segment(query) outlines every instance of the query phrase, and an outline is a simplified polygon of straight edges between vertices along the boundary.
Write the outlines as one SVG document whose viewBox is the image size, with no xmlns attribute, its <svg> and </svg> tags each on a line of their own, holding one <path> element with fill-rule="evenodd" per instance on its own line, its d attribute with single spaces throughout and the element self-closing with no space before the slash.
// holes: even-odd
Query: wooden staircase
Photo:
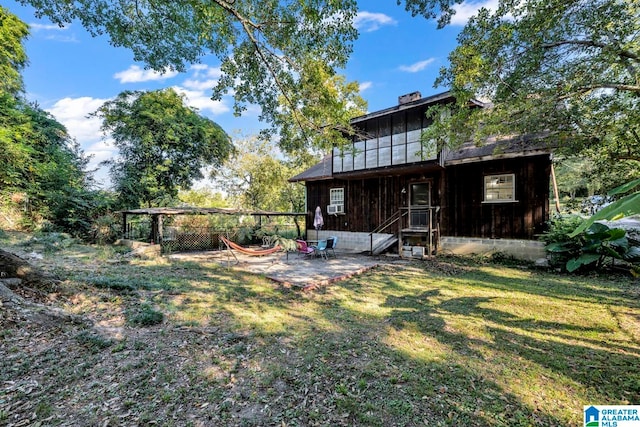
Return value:
<svg viewBox="0 0 640 427">
<path fill-rule="evenodd" d="M 436 254 L 439 246 L 439 220 L 438 216 L 440 211 L 440 206 L 430 206 L 417 209 L 405 207 L 400 209 L 373 231 L 369 233 L 370 239 L 370 255 L 378 255 L 397 243 L 398 247 L 398 253 L 403 256 L 402 246 L 407 241 L 416 241 L 419 246 L 424 246 L 425 250 L 425 256 L 430 257 Z M 397 228 L 393 235 L 381 242 L 376 243 L 375 248 L 373 242 L 373 235 L 377 233 L 381 233 L 393 226 L 397 224 Z"/>
</svg>

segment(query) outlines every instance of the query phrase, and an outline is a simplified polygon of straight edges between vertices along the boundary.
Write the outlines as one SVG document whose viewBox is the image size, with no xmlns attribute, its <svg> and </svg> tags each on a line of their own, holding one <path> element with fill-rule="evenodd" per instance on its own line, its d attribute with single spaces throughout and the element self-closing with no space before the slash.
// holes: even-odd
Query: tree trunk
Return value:
<svg viewBox="0 0 640 427">
<path fill-rule="evenodd" d="M 21 278 L 22 284 L 37 288 L 43 288 L 54 286 L 58 284 L 59 280 L 54 277 L 42 272 L 32 265 L 26 260 L 10 252 L 0 249 L 0 278 Z"/>
<path fill-rule="evenodd" d="M 41 271 L 22 258 L 12 253 L 0 249 L 0 272 L 2 276 L 0 280 L 0 311 L 5 310 L 4 315 L 5 321 L 8 312 L 11 319 L 10 312 L 19 313 L 30 322 L 52 324 L 49 322 L 68 322 L 88 327 L 93 327 L 92 321 L 81 316 L 67 313 L 62 309 L 41 304 L 20 296 L 20 291 L 28 288 L 31 293 L 35 290 L 40 291 L 49 291 L 57 288 L 59 280 Z"/>
<path fill-rule="evenodd" d="M 294 216 L 294 222 L 296 226 L 297 234 L 297 235 L 300 239 L 302 237 L 301 232 L 300 224 L 299 223 L 297 217 Z"/>
</svg>

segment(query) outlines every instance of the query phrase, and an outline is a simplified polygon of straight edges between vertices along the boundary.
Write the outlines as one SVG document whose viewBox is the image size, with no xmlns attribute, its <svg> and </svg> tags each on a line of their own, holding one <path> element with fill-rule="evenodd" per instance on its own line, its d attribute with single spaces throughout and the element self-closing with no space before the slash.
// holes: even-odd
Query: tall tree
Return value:
<svg viewBox="0 0 640 427">
<path fill-rule="evenodd" d="M 16 144 L 16 127 L 23 123 L 22 114 L 18 107 L 19 103 L 16 98 L 23 89 L 22 70 L 27 62 L 27 56 L 23 46 L 28 34 L 28 26 L 5 8 L 0 5 L 0 126 L 0 166 L 0 184 L 5 187 L 11 184 L 20 174 L 21 165 L 26 164 L 28 157 L 28 150 L 24 144 Z"/>
<path fill-rule="evenodd" d="M 226 208 L 230 206 L 224 194 L 220 192 L 216 192 L 210 188 L 206 187 L 180 191 L 178 195 L 180 202 L 187 204 L 188 206 L 203 207 L 207 207 Z"/>
<path fill-rule="evenodd" d="M 246 0 L 238 1 L 216 0 L 206 2 L 198 0 L 177 1 L 171 0 L 123 0 L 116 2 L 109 0 L 19 0 L 35 7 L 39 15 L 45 15 L 54 22 L 63 25 L 78 19 L 93 35 L 107 33 L 114 45 L 127 47 L 133 51 L 135 60 L 143 62 L 154 70 L 163 71 L 169 68 L 183 71 L 190 64 L 199 62 L 204 55 L 214 55 L 221 60 L 222 76 L 213 90 L 213 99 L 219 99 L 230 91 L 235 99 L 235 111 L 239 114 L 250 104 L 259 104 L 262 108 L 260 118 L 270 123 L 275 123 L 283 108 L 292 112 L 306 106 L 317 108 L 319 102 L 324 102 L 327 109 L 334 107 L 332 88 L 323 84 L 323 79 L 335 74 L 335 70 L 345 66 L 357 33 L 352 23 L 357 7 L 355 0 L 318 0 L 310 1 Z M 316 122 L 312 116 L 296 123 L 300 126 L 320 128 L 348 126 L 348 120 L 338 123 Z M 299 97 L 309 92 L 308 87 L 317 91 L 313 97 Z M 307 140 L 307 145 L 312 145 L 317 140 Z"/>
<path fill-rule="evenodd" d="M 5 8 L 0 5 L 0 95 L 4 93 L 16 95 L 23 90 L 23 84 L 21 72 L 27 62 L 27 57 L 23 43 L 28 35 L 28 26 Z"/>
<path fill-rule="evenodd" d="M 303 169 L 303 165 L 296 167 L 281 154 L 273 143 L 258 140 L 254 137 L 247 137 L 236 142 L 237 151 L 227 161 L 217 177 L 219 185 L 230 197 L 234 199 L 239 207 L 251 210 L 284 211 L 301 211 L 304 205 L 304 195 L 302 187 L 288 182 L 287 179 Z"/>
<path fill-rule="evenodd" d="M 350 119 L 365 114 L 367 110 L 367 103 L 359 94 L 359 85 L 355 82 L 347 82 L 344 76 L 332 74 L 326 65 L 318 61 L 314 61 L 316 69 L 313 78 L 305 80 L 301 86 L 302 91 L 294 94 L 287 100 L 284 96 L 280 97 L 281 106 L 273 116 L 273 124 L 279 133 L 279 145 L 281 149 L 293 158 L 297 158 L 297 162 L 306 163 L 311 158 L 331 148 L 333 144 L 338 144 L 353 135 L 355 131 L 350 125 Z M 262 132 L 263 139 L 270 140 L 275 132 L 271 129 Z M 289 103 L 293 103 L 298 108 L 288 108 Z"/>
<path fill-rule="evenodd" d="M 81 235 L 88 230 L 90 213 L 95 206 L 95 195 L 91 188 L 92 182 L 90 174 L 86 170 L 88 160 L 68 133 L 65 127 L 38 106 L 25 101 L 22 96 L 23 85 L 21 72 L 28 60 L 23 45 L 28 33 L 26 24 L 0 6 L 0 199 L 4 208 L 10 209 L 12 204 L 20 203 L 23 225 L 31 227 L 45 220 L 57 228 Z"/>
<path fill-rule="evenodd" d="M 493 108 L 479 110 L 459 109 L 447 117 L 436 111 L 431 112 L 441 122 L 432 131 L 456 142 L 470 137 L 478 141 L 491 134 L 536 134 L 569 153 L 581 153 L 602 159 L 631 162 L 637 171 L 640 162 L 640 31 L 640 2 L 625 0 L 501 0 L 495 11 L 483 9 L 470 20 L 458 37 L 458 46 L 450 55 L 450 65 L 441 71 L 437 84 L 451 87 L 461 106 L 475 96 L 493 102 Z M 460 132 L 463 127 L 468 133 Z"/>
<path fill-rule="evenodd" d="M 35 106 L 26 103 L 18 99 L 4 97 L 0 103 L 0 182 L 0 194 L 5 197 L 12 195 L 23 203 L 24 218 L 27 224 L 34 224 L 40 220 L 46 220 L 66 231 L 81 234 L 89 228 L 88 212 L 93 208 L 92 177 L 85 169 L 89 159 L 84 156 L 77 143 L 68 134 L 66 128 L 48 113 Z"/>
<path fill-rule="evenodd" d="M 492 101 L 495 108 L 471 112 L 464 109 L 454 112 L 449 121 L 433 129 L 450 140 L 471 137 L 481 140 L 487 133 L 543 133 L 573 151 L 597 147 L 604 150 L 599 156 L 637 161 L 639 134 L 637 108 L 639 88 L 638 65 L 639 3 L 634 0 L 499 0 L 496 11 L 481 10 L 460 33 L 458 47 L 450 56 L 450 66 L 442 71 L 438 84 L 451 87 L 463 106 L 471 97 L 482 97 Z M 357 0 L 312 0 L 294 2 L 279 0 L 210 1 L 124 0 L 117 2 L 106 0 L 19 0 L 34 6 L 39 13 L 62 25 L 77 19 L 94 34 L 107 33 L 114 45 L 131 48 L 136 58 L 159 72 L 169 67 L 180 70 L 210 53 L 221 59 L 223 75 L 212 93 L 216 99 L 231 90 L 236 101 L 236 111 L 241 112 L 250 102 L 262 106 L 262 118 L 284 130 L 280 142 L 296 147 L 303 140 L 307 146 L 323 142 L 305 138 L 309 129 L 348 129 L 347 114 L 320 114 L 322 127 L 318 127 L 316 106 L 328 109 L 339 106 L 333 85 L 323 84 L 345 65 L 357 35 L 353 22 L 358 6 Z M 439 27 L 448 24 L 460 0 L 399 0 L 412 15 L 438 19 Z M 283 120 L 303 127 L 298 134 L 288 132 Z M 474 132 L 466 135 L 461 130 L 463 124 Z"/>
<path fill-rule="evenodd" d="M 102 130 L 114 139 L 115 146 L 119 149 L 119 157 L 106 162 L 110 167 L 111 176 L 124 207 L 133 208 L 143 204 L 150 207 L 170 204 L 176 198 L 179 189 L 189 189 L 195 180 L 203 178 L 202 169 L 206 166 L 218 167 L 233 151 L 231 140 L 221 127 L 184 104 L 184 98 L 171 89 L 150 92 L 126 91 L 121 93 L 113 100 L 107 102 L 93 114 L 103 119 Z"/>
</svg>

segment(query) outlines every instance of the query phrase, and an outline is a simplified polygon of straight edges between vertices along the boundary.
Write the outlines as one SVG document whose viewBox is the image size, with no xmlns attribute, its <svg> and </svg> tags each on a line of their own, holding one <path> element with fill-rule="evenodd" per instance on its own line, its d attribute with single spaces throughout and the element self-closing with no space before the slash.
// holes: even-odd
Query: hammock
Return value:
<svg viewBox="0 0 640 427">
<path fill-rule="evenodd" d="M 222 236 L 219 238 L 224 242 L 228 249 L 234 249 L 246 255 L 251 256 L 262 256 L 272 254 L 276 252 L 281 250 L 281 247 L 276 245 L 272 248 L 265 249 L 255 250 L 241 246 L 229 240 Z"/>
</svg>

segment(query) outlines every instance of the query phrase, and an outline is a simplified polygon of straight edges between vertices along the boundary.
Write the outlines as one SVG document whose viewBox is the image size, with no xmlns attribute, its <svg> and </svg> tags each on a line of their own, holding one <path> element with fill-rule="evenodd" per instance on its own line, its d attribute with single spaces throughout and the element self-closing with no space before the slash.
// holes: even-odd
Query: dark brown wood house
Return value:
<svg viewBox="0 0 640 427">
<path fill-rule="evenodd" d="M 479 147 L 469 143 L 456 150 L 441 149 L 421 141 L 422 130 L 431 125 L 424 113 L 430 106 L 439 103 L 453 103 L 454 99 L 449 92 L 425 98 L 417 92 L 399 98 L 399 105 L 353 119 L 352 123 L 361 131 L 350 147 L 336 148 L 318 164 L 289 180 L 304 183 L 306 188 L 307 230 L 313 230 L 314 211 L 318 206 L 322 209 L 324 224 L 318 236 L 337 236 L 341 247 L 353 250 L 371 250 L 374 254 L 390 247 L 406 255 L 408 250 L 427 256 L 447 242 L 457 245 L 489 243 L 494 246 L 507 245 L 514 241 L 531 241 L 542 231 L 549 216 L 549 189 L 551 166 L 550 150 L 531 138 L 492 139 Z M 485 108 L 479 101 L 472 108 Z"/>
</svg>

